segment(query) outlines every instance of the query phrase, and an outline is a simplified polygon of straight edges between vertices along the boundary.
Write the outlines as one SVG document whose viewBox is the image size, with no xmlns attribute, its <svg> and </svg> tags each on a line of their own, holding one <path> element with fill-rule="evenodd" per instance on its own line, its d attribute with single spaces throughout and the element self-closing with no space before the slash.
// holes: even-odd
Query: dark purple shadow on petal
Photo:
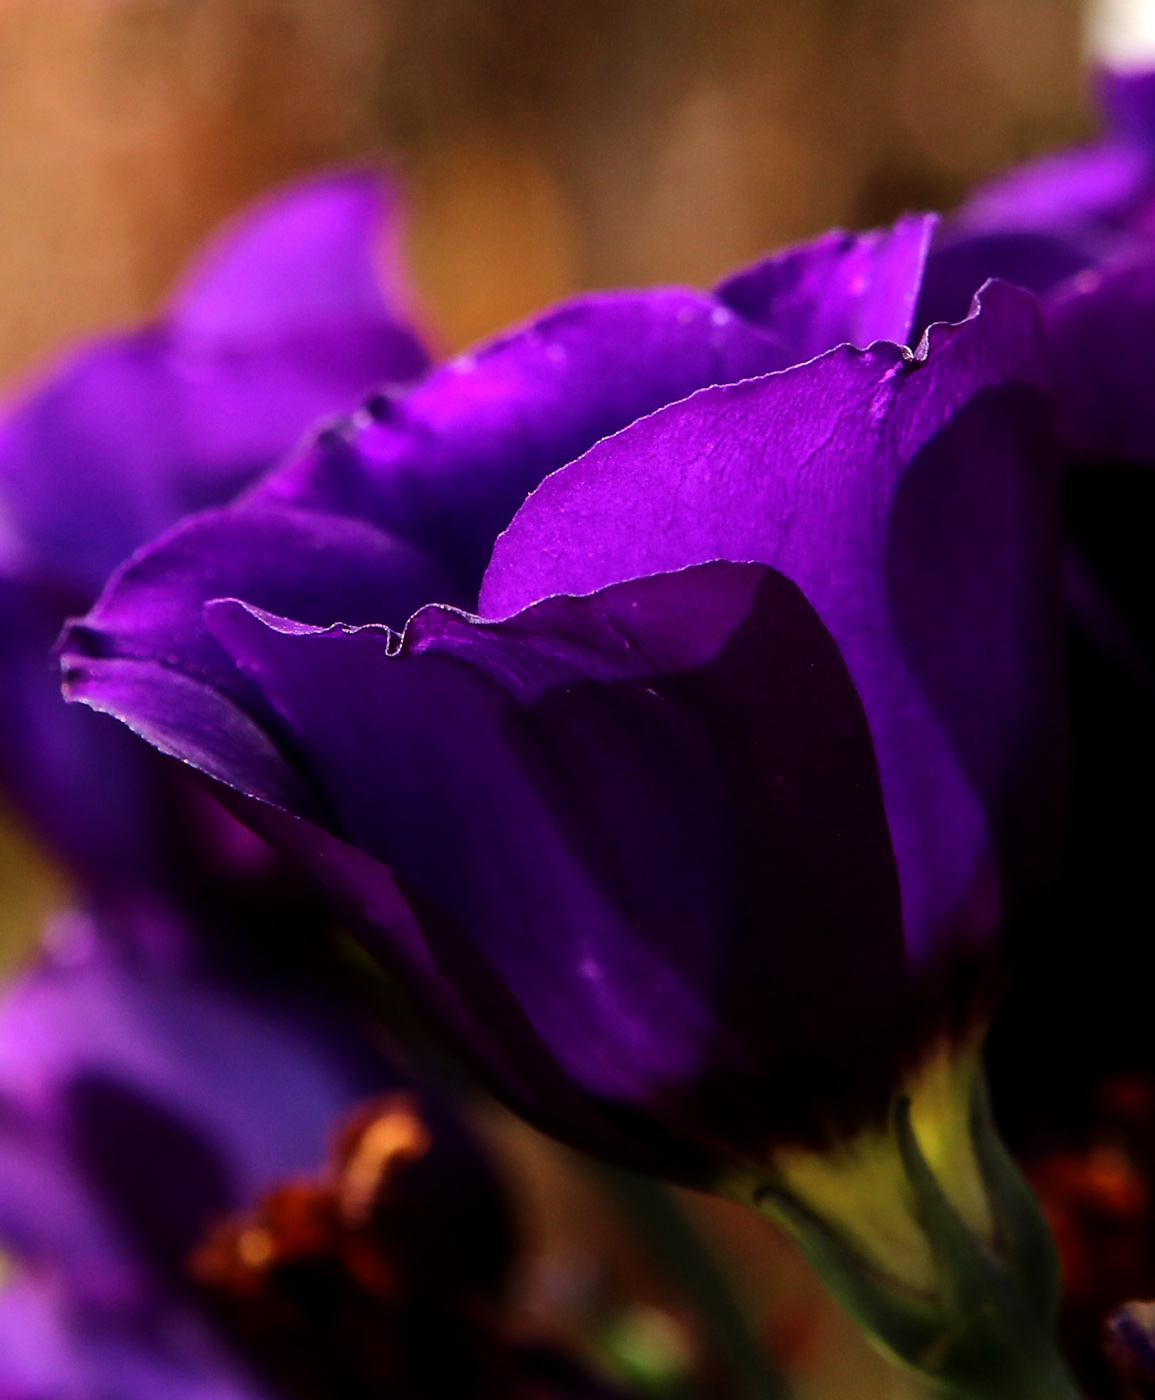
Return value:
<svg viewBox="0 0 1155 1400">
<path fill-rule="evenodd" d="M 91 879 L 140 878 L 157 860 L 156 835 L 146 815 L 155 771 L 153 756 L 118 724 L 61 702 L 59 668 L 51 656 L 60 621 L 76 601 L 17 579 L 0 578 L 0 779 L 6 796 L 59 857 Z"/>
<path fill-rule="evenodd" d="M 938 322 L 960 322 L 969 314 L 974 297 L 987 280 L 993 277 L 1040 294 L 1091 265 L 1092 257 L 1086 250 L 1056 235 L 1023 231 L 977 233 L 947 241 L 930 252 L 913 321 L 913 337 L 916 342 L 928 325 Z"/>
<path fill-rule="evenodd" d="M 203 605 L 215 597 L 240 597 L 253 605 L 315 625 L 379 622 L 400 628 L 411 613 L 429 601 L 453 601 L 452 589 L 437 566 L 419 551 L 365 522 L 278 505 L 210 511 L 186 520 L 126 564 L 85 619 L 70 626 L 61 647 L 70 658 L 158 660 L 262 716 L 260 692 L 245 682 L 204 624 Z"/>
<path fill-rule="evenodd" d="M 705 1187 L 713 1180 L 713 1165 L 701 1152 L 645 1117 L 616 1105 L 599 1103 L 578 1089 L 554 1061 L 506 984 L 443 911 L 373 858 L 299 816 L 213 783 L 218 800 L 272 844 L 301 860 L 329 891 L 335 907 L 376 955 L 400 974 L 420 1010 L 479 1079 L 516 1112 L 546 1132 L 627 1167 Z"/>
<path fill-rule="evenodd" d="M 116 1079 L 93 1071 L 74 1076 L 62 1090 L 66 1141 L 77 1166 L 101 1198 L 135 1254 L 147 1262 L 161 1282 L 176 1287 L 184 1281 L 186 1257 L 213 1219 L 237 1207 L 237 1192 L 224 1162 L 210 1143 L 169 1109 Z"/>
<path fill-rule="evenodd" d="M 712 558 L 760 560 L 796 579 L 837 640 L 867 704 L 886 785 L 893 836 L 904 884 L 908 942 L 913 960 L 928 960 L 945 917 L 967 906 L 966 930 L 996 931 L 999 908 L 984 814 L 894 644 L 884 573 L 884 550 L 892 497 L 910 461 L 977 393 L 1004 383 L 1038 384 L 1045 372 L 1037 310 L 1028 293 L 993 282 L 984 291 L 981 311 L 960 325 L 934 328 L 922 358 L 906 357 L 885 342 L 863 353 L 846 347 L 783 373 L 739 385 L 710 389 L 638 422 L 542 483 L 498 542 L 482 590 L 480 610 L 488 616 L 508 615 L 554 592 L 583 593 L 643 573 L 673 569 Z M 1045 534 L 1054 512 L 1036 525 Z"/>
<path fill-rule="evenodd" d="M 903 655 L 944 727 L 958 761 L 988 815 L 1006 894 L 1023 895 L 1038 890 L 1053 869 L 1061 836 L 1064 761 L 1057 472 L 1050 403 L 1027 385 L 1011 385 L 980 392 L 915 456 L 900 481 L 890 516 L 886 568 L 890 609 Z"/>
<path fill-rule="evenodd" d="M 1075 590 L 1067 586 L 1069 614 L 1142 694 L 1155 704 L 1155 691 L 1150 668 L 1155 667 L 1155 576 L 1151 555 L 1155 532 L 1155 474 L 1145 467 L 1106 462 L 1089 463 L 1066 475 L 1063 485 L 1063 521 L 1066 543 L 1079 562 L 1083 587 L 1096 590 L 1104 614 L 1096 618 L 1093 602 L 1073 595 Z M 1109 630 L 1112 617 L 1117 631 L 1113 637 Z"/>
<path fill-rule="evenodd" d="M 1065 578 L 1068 613 L 1067 690 L 1073 735 L 1070 822 L 1063 865 L 1049 916 L 1036 948 L 1029 948 L 993 1035 L 995 1085 L 1002 1093 L 1007 1128 L 1031 1135 L 1074 1121 L 1072 1103 L 1091 1104 L 1096 1086 L 1112 1075 L 1152 1066 L 1151 987 L 1155 982 L 1155 883 L 1151 879 L 1155 831 L 1155 576 L 1151 546 L 1155 535 L 1155 473 L 1145 467 L 1095 463 L 1068 474 L 1064 480 Z"/>
<path fill-rule="evenodd" d="M 116 717 L 154 747 L 246 795 L 316 817 L 320 806 L 303 778 L 292 768 L 274 741 L 244 711 L 219 692 L 159 663 L 118 658 L 104 659 L 64 655 L 64 698 Z"/>
<path fill-rule="evenodd" d="M 479 1008 L 498 978 L 524 1009 L 543 1054 L 604 1104 L 608 1099 L 699 1146 L 753 1149 L 776 1136 L 817 1138 L 841 1114 L 852 1118 L 879 1080 L 876 1050 L 890 1052 L 905 963 L 897 877 L 866 718 L 837 648 L 797 588 L 772 570 L 746 565 L 711 564 L 611 588 L 592 598 L 553 598 L 504 623 L 486 624 L 434 609 L 417 616 L 395 658 L 377 633 L 307 633 L 268 624 L 233 603 L 214 606 L 211 624 L 272 698 L 359 847 L 392 866 L 423 929 L 425 958 L 496 1036 L 502 1033 L 505 997 Z M 731 1100 L 763 1105 L 752 1122 L 710 1121 L 683 1111 L 704 1073 L 732 1080 Z M 583 1132 L 554 1121 L 553 1130 L 582 1143 Z M 815 1083 L 833 1097 L 814 1103 Z"/>
<path fill-rule="evenodd" d="M 856 692 L 836 645 L 796 585 L 768 568 L 746 618 L 712 661 L 687 671 L 615 682 L 589 681 L 553 688 L 527 710 L 511 715 L 504 730 L 557 827 L 591 879 L 627 921 L 689 981 L 715 984 L 714 957 L 703 957 L 703 942 L 727 947 L 717 1055 L 738 1073 L 777 1077 L 823 1057 L 837 1074 L 847 1046 L 861 1042 L 863 1012 L 872 1022 L 880 1004 L 895 1008 L 904 975 L 897 879 L 869 730 Z M 663 576 L 661 604 L 670 617 L 692 618 L 701 601 L 699 574 Z M 628 586 L 634 609 L 653 581 Z"/>
<path fill-rule="evenodd" d="M 1102 69 L 1095 76 L 1096 94 L 1114 131 L 1150 147 L 1155 147 L 1155 72 L 1148 70 L 1132 72 Z"/>
<path fill-rule="evenodd" d="M 837 646 L 795 584 L 769 569 L 749 617 L 711 664 L 671 679 L 672 698 L 711 718 L 711 736 L 730 798 L 742 901 L 733 918 L 728 976 L 715 1013 L 722 1030 L 694 1105 L 719 1139 L 755 1155 L 782 1135 L 821 1144 L 833 1124 L 850 1129 L 887 1110 L 898 1048 L 897 1019 L 907 987 L 899 885 L 869 728 L 856 691 Z"/>
</svg>

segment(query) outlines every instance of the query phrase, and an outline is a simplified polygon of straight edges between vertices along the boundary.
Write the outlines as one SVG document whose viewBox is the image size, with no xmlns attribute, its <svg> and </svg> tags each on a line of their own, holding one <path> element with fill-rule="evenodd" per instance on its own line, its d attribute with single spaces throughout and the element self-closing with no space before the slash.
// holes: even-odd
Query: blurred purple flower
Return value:
<svg viewBox="0 0 1155 1400">
<path fill-rule="evenodd" d="M 78 913 L 57 921 L 41 962 L 7 991 L 0 1019 L 0 1238 L 18 1261 L 16 1278 L 0 1294 L 0 1395 L 21 1400 L 96 1395 L 115 1397 L 261 1395 L 265 1389 L 210 1323 L 186 1276 L 186 1258 L 207 1227 L 286 1176 L 308 1170 L 321 1160 L 332 1123 L 366 1095 L 401 1082 L 323 996 L 273 989 L 262 994 L 197 972 L 174 951 L 190 934 L 170 907 L 141 904 L 134 910 L 121 909 L 111 932 Z M 492 1184 L 483 1163 L 446 1114 L 437 1127 L 442 1176 L 447 1158 L 458 1191 L 445 1193 L 444 1209 L 464 1219 Z"/>
<path fill-rule="evenodd" d="M 1105 125 L 1104 134 L 1092 144 L 1051 155 L 1012 171 L 979 190 L 940 230 L 928 264 L 915 321 L 919 328 L 935 321 L 958 321 L 966 314 L 973 296 L 988 277 L 998 277 L 1041 294 L 1053 359 L 1060 435 L 1073 463 L 1089 460 L 1155 464 L 1155 404 L 1149 391 L 1155 335 L 1155 72 L 1102 73 L 1098 85 Z"/>
<path fill-rule="evenodd" d="M 1121 73 L 1100 72 L 1096 89 L 1104 119 L 1104 132 L 1095 142 L 1050 154 L 1002 175 L 978 190 L 941 228 L 928 266 L 916 320 L 919 328 L 936 320 L 959 321 L 966 315 L 973 295 L 988 277 L 998 277 L 1042 294 L 1084 269 L 1146 253 L 1155 230 L 1155 72 Z"/>
<path fill-rule="evenodd" d="M 190 511 L 226 500 L 285 452 L 317 417 L 346 410 L 377 383 L 410 381 L 427 367 L 424 352 L 384 297 L 376 266 L 387 267 L 394 198 L 377 174 L 327 175 L 289 188 L 232 224 L 187 276 L 159 321 L 144 329 L 98 341 L 79 352 L 10 410 L 0 430 L 0 776 L 5 792 L 76 875 L 101 886 L 170 879 L 172 861 L 193 840 L 189 830 L 172 831 L 173 793 L 146 751 L 115 729 L 61 704 L 48 653 L 65 617 L 89 606 L 111 569 L 137 546 Z"/>
<path fill-rule="evenodd" d="M 860 238 L 836 236 L 771 260 L 707 296 L 677 291 L 580 299 L 435 372 L 411 393 L 378 397 L 226 509 L 190 518 L 130 561 L 64 643 L 67 690 L 215 780 L 244 817 L 323 876 L 495 1089 L 525 1115 L 582 1147 L 699 1184 L 784 1142 L 814 1142 L 882 1119 L 902 1065 L 967 1023 L 997 929 L 1022 914 L 1050 859 L 1056 804 L 1055 518 L 1047 388 L 1032 300 L 998 284 L 964 325 L 937 330 L 917 357 L 904 349 L 929 223 Z"/>
<path fill-rule="evenodd" d="M 291 882 L 270 852 L 183 775 L 117 726 L 62 703 L 50 649 L 67 612 L 87 606 L 113 562 L 190 509 L 225 499 L 283 453 L 316 416 L 347 408 L 376 383 L 411 380 L 427 366 L 423 351 L 389 306 L 378 279 L 393 216 L 389 189 L 370 173 L 326 176 L 291 188 L 237 221 L 197 267 L 155 326 L 93 344 L 10 411 L 0 434 L 0 765 L 4 787 L 63 861 L 85 906 L 54 921 L 41 957 L 7 987 L 0 1008 L 0 1241 L 16 1273 L 0 1295 L 0 1394 L 4 1399 L 264 1396 L 267 1387 L 210 1320 L 187 1275 L 186 1258 L 207 1227 L 285 1177 L 317 1166 L 333 1123 L 365 1097 L 402 1083 L 325 975 L 323 952 L 297 967 L 293 946 L 320 938 L 323 910 Z M 437 1186 L 446 1228 L 501 1209 L 489 1171 L 452 1116 L 435 1108 L 434 1148 L 421 1172 Z"/>
<path fill-rule="evenodd" d="M 212 1323 L 188 1273 L 188 1257 L 205 1232 L 288 1178 L 300 1177 L 322 1161 L 334 1124 L 364 1097 L 405 1083 L 322 994 L 237 986 L 200 974 L 177 956 L 159 957 L 157 947 L 180 939 L 173 910 L 140 905 L 120 910 L 114 939 L 84 915 L 57 922 L 41 963 L 8 992 L 0 1022 L 0 1237 L 19 1259 L 17 1279 L 0 1296 L 0 1395 L 26 1400 L 99 1394 L 117 1398 L 266 1394 L 257 1372 Z M 499 1189 L 483 1159 L 454 1117 L 423 1094 L 420 1105 L 431 1130 L 427 1151 L 413 1170 L 422 1207 L 421 1239 L 432 1269 L 470 1268 L 482 1282 L 501 1278 L 509 1257 L 508 1225 Z"/>
</svg>

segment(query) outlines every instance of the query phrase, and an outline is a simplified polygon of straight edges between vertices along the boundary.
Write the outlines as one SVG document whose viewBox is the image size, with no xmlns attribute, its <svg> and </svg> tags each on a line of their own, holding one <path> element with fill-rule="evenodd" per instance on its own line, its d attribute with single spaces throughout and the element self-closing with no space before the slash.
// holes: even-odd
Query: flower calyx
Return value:
<svg viewBox="0 0 1155 1400">
<path fill-rule="evenodd" d="M 936 1389 L 961 1400 L 1078 1400 L 1079 1392 L 1057 1348 L 1055 1333 L 1061 1286 L 1056 1249 L 1040 1208 L 997 1133 L 978 1055 L 934 1067 L 911 1092 L 896 1095 L 885 1132 L 875 1132 L 824 1161 L 815 1154 L 780 1154 L 771 1173 L 735 1192 L 792 1236 L 831 1293 L 877 1348 Z M 934 1094 L 933 1081 L 946 1073 L 955 1092 Z M 927 1080 L 938 1112 L 936 1122 L 926 1117 Z"/>
</svg>

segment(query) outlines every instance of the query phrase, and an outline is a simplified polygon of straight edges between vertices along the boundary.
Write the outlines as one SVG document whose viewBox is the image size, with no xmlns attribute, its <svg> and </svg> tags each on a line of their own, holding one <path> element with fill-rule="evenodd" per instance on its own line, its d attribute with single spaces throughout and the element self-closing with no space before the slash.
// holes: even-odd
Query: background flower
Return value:
<svg viewBox="0 0 1155 1400">
<path fill-rule="evenodd" d="M 140 331 L 99 342 L 81 352 L 9 412 L 0 431 L 0 496 L 4 522 L 0 566 L 0 730 L 0 773 L 6 793 L 74 873 L 99 884 L 167 878 L 174 854 L 196 844 L 194 830 L 176 831 L 171 781 L 158 773 L 143 747 L 61 705 L 47 656 L 64 617 L 89 605 L 110 569 L 144 540 L 191 510 L 226 499 L 285 451 L 315 418 L 346 408 L 375 383 L 411 379 L 425 368 L 424 353 L 384 299 L 375 268 L 384 220 L 392 219 L 390 196 L 378 177 L 367 173 L 324 177 L 280 195 L 225 235 L 189 275 L 164 319 Z"/>
<path fill-rule="evenodd" d="M 0 1016 L 0 1237 L 15 1258 L 15 1276 L 0 1295 L 0 1394 L 19 1400 L 108 1394 L 124 1400 L 134 1397 L 284 1394 L 250 1353 L 216 1325 L 188 1270 L 188 1257 L 207 1231 L 284 1181 L 317 1168 L 336 1123 L 368 1096 L 405 1086 L 333 991 L 282 975 L 279 986 L 263 966 L 247 981 L 207 975 L 180 956 L 179 938 L 193 946 L 220 931 L 180 927 L 175 909 L 119 910 L 115 926 L 103 928 L 80 914 L 65 916 L 51 929 L 49 951 L 8 990 Z M 485 1160 L 452 1113 L 425 1094 L 421 1099 L 432 1145 L 414 1172 L 434 1211 L 422 1226 L 423 1246 L 447 1275 L 456 1266 L 502 1271 L 510 1253 L 505 1205 Z"/>
<path fill-rule="evenodd" d="M 8 987 L 0 1009 L 0 1238 L 15 1260 L 16 1278 L 0 1297 L 0 1392 L 26 1400 L 45 1395 L 263 1395 L 266 1383 L 212 1322 L 188 1274 L 187 1257 L 209 1226 L 291 1175 L 318 1165 L 333 1123 L 365 1097 L 403 1082 L 357 1021 L 325 949 L 325 912 L 274 857 L 183 776 L 113 726 L 64 707 L 53 674 L 51 643 L 69 609 L 84 606 L 115 559 L 189 509 L 226 497 L 282 453 L 311 420 L 351 403 L 373 383 L 411 378 L 426 366 L 423 350 L 391 311 L 376 268 L 392 198 L 377 175 L 330 175 L 284 192 L 226 233 L 189 277 L 160 323 L 89 347 L 8 413 L 0 439 L 0 486 L 5 528 L 0 599 L 4 782 L 75 879 L 84 908 L 56 919 L 41 957 Z M 432 1106 L 435 1145 L 421 1171 L 465 1252 L 470 1218 L 480 1213 L 506 1226 L 497 1187 L 479 1152 L 447 1109 Z"/>
</svg>

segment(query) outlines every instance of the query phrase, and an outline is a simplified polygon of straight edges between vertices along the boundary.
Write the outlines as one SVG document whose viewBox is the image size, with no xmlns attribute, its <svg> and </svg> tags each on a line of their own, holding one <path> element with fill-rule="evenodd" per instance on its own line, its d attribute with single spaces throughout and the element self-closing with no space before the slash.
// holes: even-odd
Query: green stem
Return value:
<svg viewBox="0 0 1155 1400">
<path fill-rule="evenodd" d="M 601 1171 L 639 1232 L 652 1255 L 681 1290 L 706 1326 L 712 1347 L 734 1378 L 741 1400 L 787 1400 L 787 1385 L 753 1338 L 745 1318 L 714 1259 L 670 1190 L 656 1180 L 608 1167 Z"/>
</svg>

